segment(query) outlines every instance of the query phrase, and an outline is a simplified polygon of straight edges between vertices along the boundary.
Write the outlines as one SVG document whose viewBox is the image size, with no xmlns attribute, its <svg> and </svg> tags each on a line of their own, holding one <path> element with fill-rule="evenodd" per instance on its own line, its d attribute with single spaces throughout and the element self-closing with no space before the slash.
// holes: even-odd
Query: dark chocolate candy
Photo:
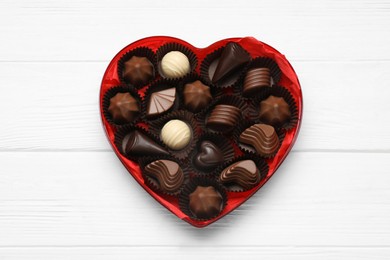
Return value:
<svg viewBox="0 0 390 260">
<path fill-rule="evenodd" d="M 131 156 L 137 156 L 158 155 L 168 155 L 169 153 L 161 146 L 155 142 L 150 138 L 139 131 L 135 130 L 124 137 L 122 143 L 122 150 L 126 155 Z"/>
<path fill-rule="evenodd" d="M 248 96 L 250 96 L 254 94 L 264 87 L 270 87 L 271 83 L 270 70 L 267 68 L 255 68 L 250 70 L 249 70 L 246 75 L 243 85 L 243 95 Z"/>
<path fill-rule="evenodd" d="M 193 162 L 195 166 L 201 170 L 208 171 L 209 171 L 214 169 L 223 162 L 224 158 L 224 157 L 221 151 L 215 144 L 210 141 L 205 140 L 207 141 L 203 141 L 200 145 L 200 150 L 198 154 L 194 156 Z"/>
<path fill-rule="evenodd" d="M 139 110 L 139 106 L 137 100 L 128 93 L 117 93 L 115 96 L 110 99 L 110 103 L 109 106 L 108 111 L 111 115 L 113 120 L 116 124 L 124 124 L 132 122 L 138 115 L 140 111 Z"/>
<path fill-rule="evenodd" d="M 214 217 L 218 215 L 221 211 L 223 206 L 222 201 L 222 196 L 213 186 L 203 187 L 198 185 L 194 192 L 189 195 L 189 206 L 192 213 L 196 218 L 203 219 L 209 219 Z"/>
<path fill-rule="evenodd" d="M 206 126 L 211 129 L 215 131 L 222 132 L 228 132 L 232 130 L 237 124 L 240 118 L 241 114 L 241 113 L 240 109 L 234 106 L 230 105 L 222 104 L 220 104 L 215 106 L 215 107 L 210 114 L 206 121 Z"/>
<path fill-rule="evenodd" d="M 261 104 L 260 105 L 259 118 L 265 123 L 272 125 L 276 127 L 280 127 L 281 126 L 290 119 L 291 115 L 290 109 L 289 106 L 285 100 L 281 97 L 270 96 L 266 99 L 259 103 Z"/>
<path fill-rule="evenodd" d="M 171 193 L 178 191 L 181 187 L 184 181 L 184 175 L 182 170 L 178 163 L 168 160 L 158 160 L 148 164 L 145 168 L 145 174 L 150 177 L 154 179 L 158 182 L 159 189 L 164 192 Z"/>
<path fill-rule="evenodd" d="M 236 184 L 246 190 L 253 187 L 260 182 L 261 178 L 260 173 L 255 163 L 251 160 L 243 160 L 234 163 L 226 168 L 222 171 L 219 177 L 220 182 L 227 185 L 232 184 Z"/>
<path fill-rule="evenodd" d="M 219 60 L 217 67 L 213 76 L 212 81 L 214 84 L 230 75 L 232 73 L 241 68 L 251 60 L 250 56 L 240 45 L 236 43 L 230 42 L 225 47 Z"/>
<path fill-rule="evenodd" d="M 124 63 L 123 77 L 126 82 L 136 85 L 144 85 L 154 78 L 154 68 L 152 63 L 145 57 L 140 57 L 134 56 Z"/>
<path fill-rule="evenodd" d="M 245 130 L 241 134 L 239 138 L 239 142 L 253 146 L 258 154 L 262 156 L 269 156 L 274 154 L 278 150 L 279 144 L 279 140 L 277 134 L 275 130 L 272 126 L 264 124 L 255 124 Z"/>
<path fill-rule="evenodd" d="M 149 99 L 149 101 L 147 105 L 147 116 L 152 116 L 160 114 L 170 109 L 174 104 L 176 97 L 176 88 L 168 88 L 170 89 L 166 89 L 152 93 Z"/>
<path fill-rule="evenodd" d="M 210 88 L 202 83 L 202 82 L 198 80 L 196 81 L 191 83 L 187 83 L 184 87 L 183 94 L 184 100 L 184 104 L 187 108 L 193 112 L 198 112 L 204 108 L 211 102 L 212 98 L 210 91 Z"/>
</svg>

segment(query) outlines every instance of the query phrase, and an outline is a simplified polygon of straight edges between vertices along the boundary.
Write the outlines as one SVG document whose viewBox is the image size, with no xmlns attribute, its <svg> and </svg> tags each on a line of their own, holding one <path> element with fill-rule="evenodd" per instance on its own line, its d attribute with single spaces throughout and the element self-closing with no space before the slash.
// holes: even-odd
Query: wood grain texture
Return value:
<svg viewBox="0 0 390 260">
<path fill-rule="evenodd" d="M 275 246 L 292 247 L 299 246 L 388 247 L 390 243 L 390 205 L 388 199 L 390 195 L 390 155 L 366 153 L 292 153 L 268 183 L 253 197 L 233 213 L 204 229 L 195 228 L 177 218 L 146 194 L 127 172 L 112 152 L 81 152 L 77 153 L 51 152 L 2 152 L 2 169 L 8 169 L 0 180 L 0 247 L 25 246 L 67 246 L 90 247 L 106 246 L 149 247 L 169 246 L 200 247 L 271 247 Z"/>
<path fill-rule="evenodd" d="M 108 61 L 120 49 L 137 39 L 152 35 L 172 35 L 186 40 L 202 48 L 217 40 L 234 36 L 253 36 L 275 47 L 291 59 L 306 60 L 390 60 L 390 29 L 390 10 L 388 1 L 352 0 L 337 1 L 333 0 L 324 1 L 318 0 L 310 1 L 300 0 L 292 2 L 287 0 L 248 1 L 244 4 L 239 1 L 230 0 L 220 1 L 179 1 L 175 0 L 159 1 L 140 1 L 104 0 L 99 2 L 74 0 L 64 1 L 48 1 L 2 0 L 0 4 L 0 31 L 4 36 L 0 42 L 0 60 L 11 61 L 48 61 L 101 60 Z"/>
<path fill-rule="evenodd" d="M 4 72 L 0 80 L 2 91 L 0 98 L 0 120 L 5 123 L 0 132 L 0 150 L 83 150 L 107 151 L 110 149 L 101 126 L 98 104 L 98 96 L 101 79 L 107 64 L 103 62 L 77 63 L 52 63 L 33 62 L 29 63 L 0 63 L 0 71 Z M 293 62 L 302 84 L 304 99 L 304 107 L 303 122 L 299 139 L 294 149 L 298 151 L 331 150 L 356 151 L 390 151 L 390 117 L 384 116 L 390 108 L 387 95 L 378 94 L 387 91 L 390 80 L 390 62 Z"/>
</svg>

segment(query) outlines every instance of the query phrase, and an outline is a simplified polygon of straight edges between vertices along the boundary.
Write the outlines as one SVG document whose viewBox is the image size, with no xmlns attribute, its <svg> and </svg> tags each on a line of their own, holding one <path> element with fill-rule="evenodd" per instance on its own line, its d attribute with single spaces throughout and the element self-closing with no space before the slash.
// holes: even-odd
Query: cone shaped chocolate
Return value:
<svg viewBox="0 0 390 260">
<path fill-rule="evenodd" d="M 152 139 L 138 131 L 134 131 L 130 133 L 123 139 L 122 148 L 126 155 L 133 156 L 158 155 L 167 155 L 168 153 L 164 148 L 152 140 Z"/>
<path fill-rule="evenodd" d="M 223 79 L 249 62 L 251 58 L 250 56 L 239 44 L 231 42 L 227 44 L 223 51 L 212 79 L 212 82 L 215 83 Z"/>
</svg>

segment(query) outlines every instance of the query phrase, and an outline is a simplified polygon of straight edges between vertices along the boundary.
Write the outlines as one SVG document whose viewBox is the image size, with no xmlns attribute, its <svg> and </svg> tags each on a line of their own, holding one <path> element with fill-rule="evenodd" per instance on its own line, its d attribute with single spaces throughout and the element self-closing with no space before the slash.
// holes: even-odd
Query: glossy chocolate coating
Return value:
<svg viewBox="0 0 390 260">
<path fill-rule="evenodd" d="M 111 114 L 113 121 L 117 124 L 124 124 L 132 122 L 138 115 L 140 111 L 139 110 L 139 106 L 137 100 L 128 93 L 118 93 L 110 99 L 110 103 L 108 108 L 108 112 Z"/>
<path fill-rule="evenodd" d="M 191 140 L 192 136 L 192 132 L 191 129 L 188 124 L 182 121 L 177 119 L 173 119 L 166 123 L 163 127 L 161 131 L 161 138 L 162 140 L 170 149 L 175 150 L 180 150 L 184 148 L 188 145 Z"/>
<path fill-rule="evenodd" d="M 203 219 L 209 219 L 216 216 L 221 212 L 222 208 L 222 197 L 220 193 L 212 186 L 205 187 L 199 186 L 189 196 L 189 206 L 191 211 L 196 218 Z"/>
<path fill-rule="evenodd" d="M 135 130 L 124 137 L 122 143 L 122 150 L 126 155 L 133 156 L 137 156 L 158 155 L 168 155 L 168 152 L 161 146 L 155 142 L 150 138 L 144 134 L 136 130 Z"/>
<path fill-rule="evenodd" d="M 174 104 L 176 97 L 176 88 L 170 88 L 168 89 L 167 89 L 155 92 L 150 95 L 149 101 L 147 105 L 147 116 L 152 116 L 160 114 L 170 109 Z"/>
<path fill-rule="evenodd" d="M 260 155 L 265 156 L 269 156 L 274 154 L 278 150 L 279 144 L 279 140 L 277 134 L 275 130 L 272 126 L 264 124 L 255 124 L 248 128 L 243 132 L 241 134 L 239 138 L 239 142 L 250 145 L 255 148 L 256 152 Z"/>
<path fill-rule="evenodd" d="M 198 112 L 203 109 L 211 102 L 212 98 L 212 96 L 210 92 L 210 88 L 202 83 L 202 82 L 198 80 L 196 81 L 191 83 L 187 83 L 184 87 L 183 94 L 184 101 L 184 105 L 190 110 L 193 112 Z"/>
<path fill-rule="evenodd" d="M 215 106 L 215 107 L 210 114 L 206 121 L 206 126 L 211 129 L 215 131 L 222 132 L 228 132 L 232 130 L 237 124 L 240 118 L 241 114 L 241 113 L 240 109 L 234 106 L 222 104 L 220 104 Z"/>
<path fill-rule="evenodd" d="M 269 87 L 271 86 L 271 82 L 270 71 L 268 68 L 256 68 L 249 70 L 246 75 L 243 86 L 243 95 L 248 96 L 250 96 L 254 94 L 264 87 Z"/>
<path fill-rule="evenodd" d="M 159 187 L 158 187 L 161 191 L 169 193 L 173 193 L 179 190 L 182 185 L 184 181 L 184 176 L 183 172 L 178 163 L 168 160 L 158 160 L 148 164 L 145 168 L 145 174 L 154 179 L 158 182 Z"/>
<path fill-rule="evenodd" d="M 280 127 L 281 126 L 290 119 L 291 115 L 290 109 L 289 106 L 285 100 L 281 97 L 269 96 L 268 98 L 261 102 L 260 103 L 259 118 L 265 123 L 272 125 L 276 127 Z"/>
<path fill-rule="evenodd" d="M 144 85 L 154 78 L 154 68 L 152 63 L 145 57 L 141 57 L 133 56 L 128 61 L 124 62 L 124 64 L 123 77 L 125 81 L 134 85 Z"/>
<path fill-rule="evenodd" d="M 236 43 L 230 42 L 225 47 L 220 58 L 216 69 L 212 79 L 212 83 L 216 83 L 221 80 L 222 80 L 228 76 L 232 73 L 240 69 L 251 60 L 250 56 L 240 45 Z"/>
<path fill-rule="evenodd" d="M 219 180 L 224 184 L 236 184 L 244 189 L 248 189 L 253 187 L 260 182 L 261 178 L 260 173 L 255 163 L 251 160 L 243 160 L 235 163 L 229 166 L 222 171 L 220 175 Z"/>
<path fill-rule="evenodd" d="M 196 154 L 193 160 L 194 165 L 200 170 L 209 171 L 214 169 L 223 162 L 224 158 L 223 154 L 219 148 L 212 142 L 207 140 L 200 143 L 200 150 L 198 154 Z"/>
</svg>

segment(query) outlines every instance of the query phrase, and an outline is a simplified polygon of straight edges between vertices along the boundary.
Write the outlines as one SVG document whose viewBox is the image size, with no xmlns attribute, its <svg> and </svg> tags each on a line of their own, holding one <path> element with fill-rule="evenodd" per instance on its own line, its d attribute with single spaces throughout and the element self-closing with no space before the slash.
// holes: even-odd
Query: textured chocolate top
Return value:
<svg viewBox="0 0 390 260">
<path fill-rule="evenodd" d="M 212 79 L 212 81 L 214 84 L 221 80 L 222 80 L 232 73 L 241 68 L 252 59 L 250 56 L 240 45 L 236 43 L 230 42 L 225 47 L 222 53 Z"/>
<path fill-rule="evenodd" d="M 290 119 L 291 115 L 290 109 L 289 106 L 285 100 L 281 97 L 269 96 L 268 98 L 261 102 L 260 103 L 259 117 L 263 122 L 274 126 L 277 127 L 281 126 Z"/>
<path fill-rule="evenodd" d="M 168 160 L 158 160 L 148 164 L 145 168 L 145 174 L 151 177 L 156 180 L 157 180 L 160 190 L 164 192 L 173 193 L 179 190 L 182 185 L 184 181 L 184 176 L 183 172 L 178 163 Z"/>
<path fill-rule="evenodd" d="M 270 70 L 267 68 L 256 68 L 249 70 L 246 75 L 243 86 L 243 93 L 245 96 L 249 96 L 259 91 L 261 88 L 266 87 L 270 87 L 271 83 Z"/>
<path fill-rule="evenodd" d="M 224 158 L 223 154 L 219 148 L 213 143 L 213 142 L 205 140 L 207 141 L 203 141 L 200 145 L 199 153 L 194 156 L 193 162 L 196 167 L 201 170 L 208 171 L 215 169 L 215 168 L 223 162 Z"/>
<path fill-rule="evenodd" d="M 123 138 L 122 145 L 122 149 L 126 155 L 134 156 L 157 155 L 167 155 L 168 153 L 165 149 L 155 142 L 150 138 L 137 130 L 130 133 Z"/>
<path fill-rule="evenodd" d="M 269 156 L 274 154 L 278 150 L 279 144 L 279 140 L 277 134 L 272 126 L 264 124 L 256 124 L 246 129 L 244 132 L 242 132 L 239 138 L 239 142 L 253 146 L 258 154 L 264 156 Z"/>
<path fill-rule="evenodd" d="M 222 209 L 222 197 L 220 193 L 212 186 L 204 187 L 198 186 L 193 193 L 189 194 L 189 206 L 191 211 L 197 218 L 202 219 L 209 219 L 219 214 Z"/>
<path fill-rule="evenodd" d="M 196 81 L 191 83 L 187 83 L 184 87 L 183 94 L 184 99 L 184 103 L 187 108 L 193 112 L 198 112 L 204 108 L 211 102 L 212 98 L 212 96 L 210 92 L 210 88 L 202 83 L 202 82 L 198 80 Z"/>
<path fill-rule="evenodd" d="M 231 131 L 234 126 L 236 126 L 240 118 L 241 114 L 241 113 L 240 109 L 234 106 L 222 104 L 218 105 L 215 106 L 215 107 L 210 114 L 211 115 L 207 118 L 206 125 L 207 127 L 213 130 L 220 132 L 227 132 Z"/>
<path fill-rule="evenodd" d="M 124 63 L 123 78 L 124 78 L 126 82 L 136 85 L 144 85 L 154 78 L 154 68 L 152 63 L 145 57 L 140 57 L 134 56 Z"/>
<path fill-rule="evenodd" d="M 110 99 L 110 103 L 108 108 L 108 112 L 111 114 L 113 121 L 117 124 L 124 124 L 132 122 L 136 117 L 139 113 L 139 106 L 137 100 L 128 93 L 117 93 L 115 96 Z"/>
<path fill-rule="evenodd" d="M 175 101 L 176 97 L 176 88 L 170 88 L 164 90 L 158 91 L 151 94 L 147 107 L 147 115 L 150 116 L 157 115 L 162 113 L 170 109 L 173 105 Z"/>
<path fill-rule="evenodd" d="M 244 189 L 248 189 L 253 187 L 260 182 L 261 177 L 258 169 L 255 163 L 251 160 L 243 160 L 235 163 L 229 166 L 222 171 L 220 175 L 219 180 L 224 184 L 236 184 L 240 186 Z"/>
</svg>

